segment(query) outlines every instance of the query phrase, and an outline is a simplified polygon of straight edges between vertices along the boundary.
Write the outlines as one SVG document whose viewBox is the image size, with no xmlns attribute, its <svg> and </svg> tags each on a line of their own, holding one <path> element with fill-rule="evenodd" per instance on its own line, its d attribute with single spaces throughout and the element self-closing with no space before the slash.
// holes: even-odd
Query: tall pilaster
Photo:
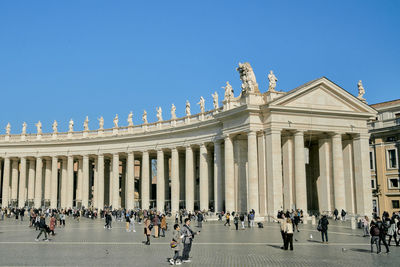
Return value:
<svg viewBox="0 0 400 267">
<path fill-rule="evenodd" d="M 2 198 L 2 206 L 3 208 L 8 206 L 9 204 L 9 195 L 10 177 L 10 159 L 9 157 L 5 157 L 4 160 L 4 166 L 3 179 Z"/>
<path fill-rule="evenodd" d="M 67 198 L 67 204 L 66 202 L 67 208 L 72 208 L 73 206 L 73 198 L 74 180 L 74 159 L 72 155 L 69 155 L 67 159 Z"/>
<path fill-rule="evenodd" d="M 135 168 L 134 164 L 135 160 L 134 156 L 134 152 L 128 152 L 127 165 L 127 175 L 126 194 L 126 209 L 130 210 L 134 209 L 134 194 L 135 190 L 134 175 L 134 168 Z"/>
<path fill-rule="evenodd" d="M 219 140 L 214 142 L 214 206 L 215 212 L 219 212 L 223 210 L 223 181 L 222 177 L 223 177 L 222 173 L 221 148 L 221 144 Z"/>
<path fill-rule="evenodd" d="M 333 212 L 331 204 L 331 186 L 332 174 L 331 169 L 330 144 L 330 140 L 326 138 L 318 139 L 319 145 L 319 164 L 320 174 L 319 178 L 320 182 L 318 188 L 318 192 L 319 208 L 321 213 Z"/>
<path fill-rule="evenodd" d="M 208 183 L 209 183 L 208 179 L 208 174 L 207 153 L 207 149 L 205 145 L 201 143 L 200 148 L 200 164 L 199 162 L 200 168 L 200 210 L 204 210 L 208 211 L 209 209 L 209 192 Z"/>
<path fill-rule="evenodd" d="M 28 201 L 32 202 L 34 199 L 35 178 L 35 170 L 36 162 L 34 159 L 30 159 L 29 162 L 28 182 Z"/>
<path fill-rule="evenodd" d="M 141 192 L 141 200 L 142 204 L 141 205 L 142 209 L 148 209 L 150 205 L 150 198 L 149 200 L 150 194 L 150 183 L 149 176 L 150 172 L 149 165 L 149 155 L 148 151 L 143 151 L 142 158 L 142 171 Z"/>
<path fill-rule="evenodd" d="M 156 200 L 157 210 L 162 212 L 164 211 L 165 201 L 165 189 L 164 168 L 164 155 L 162 150 L 158 150 L 157 153 L 157 195 Z"/>
<path fill-rule="evenodd" d="M 60 202 L 61 208 L 65 209 L 66 207 L 67 209 L 67 187 L 68 183 L 67 174 L 67 159 L 63 157 L 61 167 L 62 167 L 61 178 Z"/>
<path fill-rule="evenodd" d="M 97 208 L 99 209 L 103 209 L 104 207 L 104 196 L 105 192 L 104 187 L 104 156 L 103 154 L 99 154 L 98 156 L 97 163 L 98 183 L 98 196 Z"/>
<path fill-rule="evenodd" d="M 11 200 L 15 203 L 16 203 L 18 196 L 18 169 L 19 161 L 18 159 L 14 159 L 13 161 L 12 159 L 12 174 L 11 193 Z"/>
<path fill-rule="evenodd" d="M 178 151 L 176 148 L 172 148 L 171 153 L 171 209 L 172 213 L 175 213 L 179 211 L 179 202 L 180 191 L 179 170 L 179 156 Z"/>
<path fill-rule="evenodd" d="M 294 169 L 293 155 L 294 150 L 293 145 L 293 136 L 285 136 L 283 139 L 282 151 L 283 161 L 282 159 L 283 175 L 283 201 L 284 199 L 283 206 L 284 210 L 291 210 L 293 206 L 294 202 L 293 182 L 294 178 L 294 173 L 293 169 Z"/>
<path fill-rule="evenodd" d="M 248 207 L 247 211 L 253 209 L 258 216 L 259 212 L 259 187 L 258 174 L 257 143 L 257 139 L 256 132 L 250 131 L 248 134 Z"/>
<path fill-rule="evenodd" d="M 41 207 L 42 195 L 42 168 L 43 166 L 42 159 L 41 157 L 37 157 L 36 160 L 36 168 L 35 187 L 35 193 L 34 206 L 35 208 L 39 208 Z"/>
<path fill-rule="evenodd" d="M 52 158 L 51 185 L 51 191 L 50 206 L 52 209 L 56 209 L 58 205 L 58 200 L 57 202 L 58 197 L 57 193 L 58 189 L 58 158 L 55 156 L 52 157 Z"/>
<path fill-rule="evenodd" d="M 22 208 L 23 207 L 25 206 L 26 198 L 26 182 L 27 166 L 26 157 L 21 157 L 20 165 L 20 169 L 19 188 L 18 207 Z"/>
<path fill-rule="evenodd" d="M 82 195 L 82 206 L 86 208 L 88 208 L 89 190 L 89 156 L 87 155 L 83 155 L 82 168 L 82 191 L 81 189 Z"/>
<path fill-rule="evenodd" d="M 267 207 L 268 215 L 275 216 L 282 207 L 283 200 L 282 195 L 282 183 L 281 146 L 281 130 L 277 129 L 267 129 L 265 132 L 266 159 L 267 179 L 267 186 L 268 194 Z"/>
<path fill-rule="evenodd" d="M 93 177 L 93 188 L 92 205 L 90 205 L 94 208 L 98 208 L 98 166 L 98 160 L 96 157 L 94 160 Z"/>
<path fill-rule="evenodd" d="M 345 194 L 344 171 L 343 155 L 342 144 L 342 137 L 340 133 L 335 133 L 332 137 L 332 149 L 333 171 L 334 195 L 335 208 L 340 211 L 346 208 Z"/>
<path fill-rule="evenodd" d="M 355 214 L 355 202 L 354 191 L 355 193 L 354 186 L 354 173 L 353 150 L 353 144 L 352 140 L 344 140 L 343 157 L 344 167 L 345 187 L 346 211 L 351 214 Z"/>
<path fill-rule="evenodd" d="M 112 169 L 113 173 L 112 178 L 112 205 L 113 209 L 117 209 L 120 207 L 119 202 L 119 155 L 118 153 L 114 153 L 113 156 L 113 164 Z"/>
<path fill-rule="evenodd" d="M 82 198 L 83 180 L 83 158 L 79 158 L 78 161 L 78 168 L 77 177 L 76 194 L 76 200 L 82 204 Z"/>
<path fill-rule="evenodd" d="M 226 136 L 224 140 L 225 158 L 225 211 L 228 212 L 233 212 L 235 209 L 235 202 L 234 195 L 235 197 L 234 187 L 235 189 L 234 182 L 234 163 L 233 146 L 232 139 L 228 136 Z"/>
<path fill-rule="evenodd" d="M 294 160 L 295 166 L 294 170 L 295 176 L 295 189 L 296 209 L 302 209 L 305 215 L 308 213 L 307 202 L 306 176 L 305 163 L 304 137 L 304 134 L 301 130 L 294 133 Z"/>
<path fill-rule="evenodd" d="M 45 179 L 44 194 L 44 198 L 46 201 L 50 201 L 51 191 L 51 160 L 49 159 L 45 159 Z"/>
<path fill-rule="evenodd" d="M 189 211 L 193 212 L 194 210 L 194 177 L 193 156 L 193 152 L 191 147 L 187 145 L 186 149 L 186 153 L 185 164 L 186 165 L 185 172 L 185 184 L 186 210 Z"/>
</svg>

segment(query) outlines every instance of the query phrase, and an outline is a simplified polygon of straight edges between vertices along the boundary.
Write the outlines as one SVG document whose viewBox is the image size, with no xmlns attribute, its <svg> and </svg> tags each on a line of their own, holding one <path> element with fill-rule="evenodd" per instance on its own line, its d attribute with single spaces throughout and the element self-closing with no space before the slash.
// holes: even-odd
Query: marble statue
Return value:
<svg viewBox="0 0 400 267">
<path fill-rule="evenodd" d="M 146 124 L 148 123 L 147 117 L 147 113 L 145 109 L 144 112 L 142 116 L 143 123 Z"/>
<path fill-rule="evenodd" d="M 10 135 L 11 127 L 10 123 L 8 123 L 5 129 L 6 129 L 6 135 Z"/>
<path fill-rule="evenodd" d="M 239 63 L 237 70 L 238 71 L 240 75 L 240 79 L 242 80 L 242 86 L 241 84 L 242 92 L 245 93 L 254 93 L 259 92 L 258 88 L 258 84 L 257 84 L 255 75 L 251 66 L 248 62 L 244 62 L 246 63 Z"/>
<path fill-rule="evenodd" d="M 118 115 L 117 113 L 114 119 L 113 118 L 114 128 L 118 128 L 118 124 L 119 120 Z"/>
<path fill-rule="evenodd" d="M 161 107 L 157 107 L 159 108 L 156 108 L 157 112 L 157 117 L 158 121 L 162 121 L 163 120 L 162 117 L 162 111 Z"/>
<path fill-rule="evenodd" d="M 364 100 L 363 95 L 365 94 L 365 90 L 362 84 L 362 82 L 363 81 L 359 80 L 358 85 L 358 99 Z"/>
<path fill-rule="evenodd" d="M 88 131 L 89 129 L 88 124 L 89 120 L 87 115 L 83 125 L 84 127 L 84 131 Z"/>
<path fill-rule="evenodd" d="M 177 118 L 176 115 L 176 106 L 173 104 L 172 103 L 171 110 L 171 119 L 173 120 Z"/>
<path fill-rule="evenodd" d="M 104 129 L 104 119 L 102 116 L 98 119 L 99 123 L 99 129 L 102 130 Z"/>
<path fill-rule="evenodd" d="M 129 127 L 133 126 L 133 112 L 131 111 L 128 116 L 127 123 L 128 121 L 128 126 L 131 126 Z"/>
<path fill-rule="evenodd" d="M 200 106 L 201 113 L 204 113 L 205 111 L 205 101 L 203 97 L 201 96 L 200 100 L 197 104 L 201 105 Z"/>
<path fill-rule="evenodd" d="M 26 122 L 23 122 L 22 130 L 22 134 L 25 135 L 26 133 L 27 126 Z"/>
<path fill-rule="evenodd" d="M 225 89 L 224 100 L 231 100 L 229 99 L 233 98 L 234 94 L 233 93 L 233 89 L 231 85 L 229 84 L 229 80 L 228 82 L 227 80 L 226 85 L 225 87 L 221 87 Z"/>
<path fill-rule="evenodd" d="M 70 118 L 69 125 L 69 132 L 73 132 L 74 121 L 71 119 Z"/>
<path fill-rule="evenodd" d="M 58 131 L 57 126 L 58 128 L 58 124 L 56 120 L 55 119 L 52 125 L 53 133 L 57 133 Z"/>
<path fill-rule="evenodd" d="M 190 103 L 187 99 L 186 104 L 185 110 L 186 116 L 190 116 L 191 114 L 190 107 L 191 109 L 190 104 Z"/>
<path fill-rule="evenodd" d="M 269 82 L 269 86 L 268 90 L 272 92 L 274 92 L 276 87 L 276 83 L 278 79 L 277 79 L 272 70 L 271 70 L 269 74 L 268 75 Z"/>
<path fill-rule="evenodd" d="M 219 107 L 218 99 L 218 95 L 216 91 L 214 92 L 216 93 L 212 94 L 213 102 L 214 109 L 218 109 Z"/>
<path fill-rule="evenodd" d="M 35 124 L 37 128 L 37 134 L 42 134 L 42 125 L 40 121 L 37 121 L 39 122 Z"/>
</svg>

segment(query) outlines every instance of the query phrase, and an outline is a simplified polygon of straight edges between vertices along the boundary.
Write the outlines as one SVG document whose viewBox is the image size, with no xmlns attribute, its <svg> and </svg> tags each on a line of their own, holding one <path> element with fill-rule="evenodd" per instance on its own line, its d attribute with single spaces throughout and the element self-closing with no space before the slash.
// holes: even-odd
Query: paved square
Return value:
<svg viewBox="0 0 400 267">
<path fill-rule="evenodd" d="M 236 231 L 233 227 L 224 227 L 222 222 L 211 221 L 203 224 L 200 235 L 196 237 L 191 251 L 192 263 L 183 264 L 189 266 L 358 266 L 399 266 L 400 258 L 400 247 L 391 247 L 391 254 L 387 255 L 383 253 L 379 255 L 370 253 L 369 238 L 363 238 L 361 229 L 351 230 L 348 223 L 330 221 L 329 230 L 329 244 L 320 244 L 321 237 L 315 226 L 309 224 L 300 226 L 300 232 L 295 234 L 294 251 L 284 251 L 280 249 L 281 241 L 278 223 L 265 223 L 263 229 L 255 228 Z M 144 238 L 142 225 L 136 224 L 137 233 L 126 233 L 124 222 L 113 222 L 113 230 L 105 230 L 103 220 L 92 220 L 83 218 L 79 223 L 71 218 L 67 218 L 66 227 L 56 229 L 57 236 L 51 238 L 50 242 L 34 242 L 35 237 L 39 233 L 27 226 L 27 221 L 21 222 L 11 218 L 0 222 L 0 266 L 7 266 L 117 266 L 168 266 L 167 258 L 174 254 L 169 247 L 172 231 L 168 230 L 165 238 L 151 239 L 151 246 L 142 245 Z M 172 228 L 173 222 L 169 220 L 169 227 Z M 192 228 L 197 229 L 193 223 Z"/>
</svg>

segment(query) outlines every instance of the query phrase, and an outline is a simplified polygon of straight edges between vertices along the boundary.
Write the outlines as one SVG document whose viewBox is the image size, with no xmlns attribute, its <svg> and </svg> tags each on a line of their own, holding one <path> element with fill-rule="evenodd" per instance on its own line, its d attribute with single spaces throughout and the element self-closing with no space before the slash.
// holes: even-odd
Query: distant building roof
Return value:
<svg viewBox="0 0 400 267">
<path fill-rule="evenodd" d="M 398 100 L 392 100 L 383 102 L 370 105 L 372 107 L 376 109 L 382 108 L 385 107 L 389 107 L 395 105 L 400 104 L 400 99 L 396 99 Z"/>
</svg>

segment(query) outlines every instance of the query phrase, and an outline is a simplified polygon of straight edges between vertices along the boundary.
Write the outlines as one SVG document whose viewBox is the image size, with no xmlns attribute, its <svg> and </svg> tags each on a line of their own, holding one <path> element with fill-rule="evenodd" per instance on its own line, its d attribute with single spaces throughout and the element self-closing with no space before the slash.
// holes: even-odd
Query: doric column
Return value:
<svg viewBox="0 0 400 267">
<path fill-rule="evenodd" d="M 76 194 L 76 200 L 82 203 L 82 197 L 83 179 L 83 158 L 79 158 L 78 161 L 78 168 L 77 177 Z"/>
<path fill-rule="evenodd" d="M 43 166 L 42 159 L 41 157 L 37 157 L 36 160 L 36 168 L 35 187 L 35 193 L 34 206 L 35 208 L 39 208 L 41 207 L 42 195 L 42 168 Z"/>
<path fill-rule="evenodd" d="M 142 204 L 141 205 L 142 209 L 148 209 L 150 205 L 149 196 L 150 198 L 150 192 L 149 185 L 150 187 L 149 174 L 150 170 L 149 169 L 149 156 L 148 151 L 144 151 L 142 157 L 142 172 L 141 191 L 141 200 Z"/>
<path fill-rule="evenodd" d="M 259 212 L 259 201 L 258 196 L 259 198 L 258 182 L 259 184 L 258 177 L 258 171 L 257 148 L 257 139 L 256 132 L 250 131 L 248 134 L 248 207 L 247 211 L 253 209 L 258 216 Z"/>
<path fill-rule="evenodd" d="M 66 196 L 67 202 L 66 204 L 68 209 L 73 207 L 73 198 L 74 180 L 74 159 L 72 155 L 69 155 L 67 159 L 67 198 Z"/>
<path fill-rule="evenodd" d="M 186 153 L 185 166 L 186 166 L 185 171 L 185 188 L 186 206 L 186 210 L 189 211 L 193 212 L 194 210 L 194 178 L 193 157 L 193 152 L 191 147 L 187 145 L 186 149 Z"/>
<path fill-rule="evenodd" d="M 51 189 L 50 206 L 52 209 L 56 209 L 58 205 L 57 198 L 58 198 L 57 194 L 58 188 L 58 158 L 55 156 L 52 157 L 52 158 L 51 185 Z"/>
<path fill-rule="evenodd" d="M 342 145 L 342 138 L 340 133 L 335 133 L 332 137 L 332 150 L 333 170 L 334 192 L 334 196 L 335 208 L 340 211 L 346 208 L 345 201 L 345 195 L 344 172 L 343 154 Z"/>
<path fill-rule="evenodd" d="M 12 159 L 12 175 L 11 192 L 11 200 L 15 202 L 16 200 L 17 202 L 18 194 L 18 167 L 19 163 L 18 159 L 14 159 L 13 161 Z"/>
<path fill-rule="evenodd" d="M 26 182 L 27 166 L 26 157 L 21 157 L 20 168 L 19 188 L 18 207 L 22 208 L 23 207 L 25 206 L 26 198 Z"/>
<path fill-rule="evenodd" d="M 294 135 L 294 163 L 295 183 L 296 209 L 302 209 L 305 216 L 308 212 L 307 203 L 307 191 L 306 184 L 307 186 L 306 179 L 305 162 L 304 139 L 304 133 L 301 131 L 297 131 Z"/>
<path fill-rule="evenodd" d="M 355 174 L 354 172 L 355 177 L 356 201 L 356 206 L 357 208 L 356 213 L 362 216 L 366 215 L 371 217 L 372 211 L 372 198 L 371 179 L 371 175 L 369 165 L 369 134 L 363 133 L 355 137 L 353 141 L 354 164 Z"/>
<path fill-rule="evenodd" d="M 87 155 L 83 155 L 82 168 L 82 191 L 81 189 L 82 195 L 82 206 L 86 208 L 88 208 L 89 190 L 89 156 Z"/>
<path fill-rule="evenodd" d="M 355 214 L 355 210 L 354 187 L 354 172 L 353 151 L 353 147 L 352 140 L 344 140 L 343 142 L 344 146 L 343 151 L 344 172 L 345 182 L 345 191 L 346 207 L 345 211 L 346 211 L 351 214 Z"/>
<path fill-rule="evenodd" d="M 103 154 L 99 154 L 97 160 L 97 167 L 98 183 L 97 208 L 99 209 L 103 209 L 104 207 L 104 192 L 105 194 L 104 187 L 104 156 Z"/>
<path fill-rule="evenodd" d="M 127 192 L 126 199 L 126 210 L 130 210 L 134 209 L 134 194 L 135 190 L 134 175 L 134 163 L 135 161 L 134 156 L 134 152 L 128 152 L 127 163 L 127 175 L 126 194 Z"/>
<path fill-rule="evenodd" d="M 208 180 L 208 174 L 207 153 L 207 149 L 205 145 L 201 143 L 200 148 L 200 161 L 199 165 L 200 169 L 200 210 L 204 210 L 208 211 L 209 209 L 209 194 L 208 189 L 209 191 L 208 185 L 209 181 Z"/>
<path fill-rule="evenodd" d="M 215 212 L 219 212 L 223 210 L 223 188 L 222 171 L 221 150 L 221 144 L 219 140 L 214 142 L 214 206 Z"/>
<path fill-rule="evenodd" d="M 281 145 L 281 130 L 277 129 L 267 129 L 265 132 L 265 138 L 266 154 L 267 184 L 268 196 L 267 205 L 268 215 L 276 216 L 278 209 L 279 211 L 282 207 L 283 200 L 282 195 L 282 182 Z"/>
<path fill-rule="evenodd" d="M 4 168 L 3 179 L 2 198 L 2 206 L 3 208 L 8 206 L 9 204 L 9 194 L 10 176 L 10 159 L 9 157 L 5 157 L 4 160 Z"/>
<path fill-rule="evenodd" d="M 120 205 L 119 204 L 119 155 L 118 153 L 114 153 L 113 156 L 113 165 L 112 172 L 113 170 L 112 181 L 112 205 L 113 209 L 118 209 Z"/>
<path fill-rule="evenodd" d="M 45 175 L 44 198 L 47 202 L 48 201 L 50 200 L 51 180 L 51 160 L 49 159 L 45 159 Z"/>
<path fill-rule="evenodd" d="M 68 183 L 67 176 L 67 160 L 68 159 L 64 158 L 62 160 L 62 165 L 61 179 L 61 183 L 60 204 L 63 209 L 67 208 L 67 187 Z"/>
<path fill-rule="evenodd" d="M 180 193 L 179 172 L 179 156 L 178 151 L 176 148 L 172 148 L 171 153 L 171 210 L 173 214 L 179 211 L 179 200 Z"/>
<path fill-rule="evenodd" d="M 157 192 L 156 201 L 157 210 L 162 212 L 164 211 L 165 201 L 165 189 L 164 168 L 164 155 L 162 150 L 158 150 L 157 153 L 157 186 L 156 184 L 157 189 L 156 194 Z"/>
<path fill-rule="evenodd" d="M 28 201 L 32 202 L 34 199 L 35 178 L 35 172 L 36 160 L 32 159 L 30 159 L 29 162 L 28 183 Z"/>
<path fill-rule="evenodd" d="M 225 211 L 228 212 L 232 212 L 235 210 L 234 189 L 234 165 L 233 144 L 231 138 L 227 135 L 224 140 L 225 156 Z"/>
<path fill-rule="evenodd" d="M 283 206 L 284 210 L 291 210 L 293 206 L 294 202 L 293 195 L 294 197 L 293 188 L 293 177 L 294 173 L 293 154 L 294 150 L 293 145 L 293 136 L 286 136 L 283 138 L 282 153 L 283 158 L 282 162 L 283 172 L 283 201 L 284 199 Z"/>
<path fill-rule="evenodd" d="M 93 177 L 93 193 L 91 206 L 94 208 L 98 208 L 98 167 L 97 169 L 98 161 L 96 157 L 94 160 Z"/>
<path fill-rule="evenodd" d="M 319 178 L 320 182 L 318 186 L 318 194 L 319 208 L 321 213 L 332 212 L 331 205 L 331 174 L 332 176 L 331 170 L 330 143 L 330 139 L 324 138 L 318 140 L 319 144 L 319 174 L 320 174 Z"/>
</svg>

